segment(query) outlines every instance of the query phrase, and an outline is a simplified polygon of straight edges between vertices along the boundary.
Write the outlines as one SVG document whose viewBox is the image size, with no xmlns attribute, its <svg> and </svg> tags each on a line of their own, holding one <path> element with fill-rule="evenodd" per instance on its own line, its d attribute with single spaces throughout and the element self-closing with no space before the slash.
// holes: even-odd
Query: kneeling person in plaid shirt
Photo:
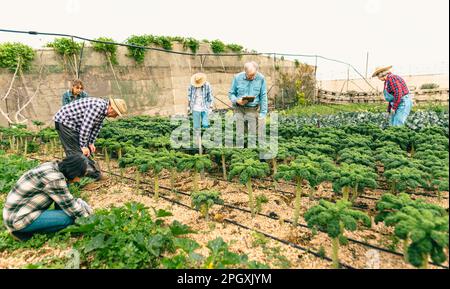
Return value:
<svg viewBox="0 0 450 289">
<path fill-rule="evenodd" d="M 4 224 L 13 237 L 18 240 L 26 240 L 32 237 L 33 233 L 49 233 L 59 231 L 72 224 L 76 218 L 88 216 L 92 214 L 92 210 L 88 204 L 81 199 L 74 199 L 68 189 L 68 183 L 76 182 L 86 174 L 87 166 L 86 157 L 80 154 L 76 155 L 72 155 L 60 162 L 50 162 L 44 163 L 33 169 L 25 173 L 17 182 L 8 195 L 3 210 L 3 216 Z M 47 210 L 54 203 L 55 210 Z"/>
<path fill-rule="evenodd" d="M 96 152 L 95 141 L 103 125 L 103 122 L 106 117 L 114 117 L 121 116 L 127 112 L 127 107 L 125 101 L 121 99 L 109 99 L 109 100 L 87 97 L 71 103 L 62 107 L 54 116 L 55 126 L 65 151 L 66 156 L 77 154 L 82 154 L 87 157 Z M 88 169 L 88 176 L 98 180 L 101 176 L 100 171 L 96 168 L 94 160 L 89 160 Z"/>
</svg>

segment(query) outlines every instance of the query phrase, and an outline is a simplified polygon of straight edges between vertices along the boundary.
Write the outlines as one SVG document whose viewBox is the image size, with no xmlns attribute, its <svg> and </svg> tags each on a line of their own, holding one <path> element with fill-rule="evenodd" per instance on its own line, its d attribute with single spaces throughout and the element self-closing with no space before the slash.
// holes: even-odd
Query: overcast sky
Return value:
<svg viewBox="0 0 450 289">
<path fill-rule="evenodd" d="M 449 53 L 449 0 L 443 0 L 274 0 L 228 0 L 224 1 L 204 0 L 130 0 L 124 1 L 108 0 L 3 0 L 1 6 L 0 28 L 64 33 L 90 37 L 108 36 L 122 42 L 131 34 L 150 34 L 194 37 L 200 39 L 219 39 L 229 43 L 237 43 L 260 52 L 274 52 L 322 55 L 351 63 L 364 74 L 365 70 L 366 53 L 369 52 L 369 71 L 378 65 L 391 64 L 400 74 L 448 73 Z M 44 45 L 50 38 L 24 35 L 20 36 L 0 32 L 0 42 L 19 41 L 37 47 Z M 347 67 L 320 60 L 318 69 L 324 77 L 341 77 L 346 74 Z"/>
</svg>

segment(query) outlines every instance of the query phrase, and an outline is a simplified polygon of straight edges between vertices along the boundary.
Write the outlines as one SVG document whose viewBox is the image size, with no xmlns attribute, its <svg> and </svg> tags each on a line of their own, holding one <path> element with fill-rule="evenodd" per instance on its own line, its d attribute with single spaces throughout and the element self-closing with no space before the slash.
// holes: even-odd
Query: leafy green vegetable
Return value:
<svg viewBox="0 0 450 289">
<path fill-rule="evenodd" d="M 253 218 L 255 215 L 255 210 L 253 194 L 252 179 L 257 178 L 262 178 L 268 175 L 270 170 L 267 163 L 263 163 L 258 160 L 252 159 L 248 159 L 242 162 L 236 162 L 231 165 L 231 170 L 229 175 L 229 179 L 235 178 L 233 177 L 238 176 L 241 183 L 247 186 L 248 193 L 249 197 L 249 206 L 251 210 L 252 216 Z"/>
<path fill-rule="evenodd" d="M 209 209 L 215 204 L 222 204 L 224 203 L 222 199 L 220 197 L 220 192 L 208 191 L 206 192 L 202 192 L 192 193 L 191 197 L 192 201 L 192 205 L 195 209 L 200 211 L 202 215 L 206 220 L 208 223 L 209 219 Z"/>
<path fill-rule="evenodd" d="M 371 226 L 371 220 L 369 216 L 362 212 L 350 209 L 351 203 L 347 201 L 341 200 L 337 201 L 335 204 L 324 200 L 320 200 L 318 205 L 309 209 L 304 216 L 310 228 L 317 229 L 327 233 L 332 241 L 333 251 L 333 265 L 335 268 L 339 268 L 339 244 L 345 244 L 347 240 L 344 235 L 345 231 L 354 231 L 358 229 L 358 224 L 370 228 Z"/>
</svg>

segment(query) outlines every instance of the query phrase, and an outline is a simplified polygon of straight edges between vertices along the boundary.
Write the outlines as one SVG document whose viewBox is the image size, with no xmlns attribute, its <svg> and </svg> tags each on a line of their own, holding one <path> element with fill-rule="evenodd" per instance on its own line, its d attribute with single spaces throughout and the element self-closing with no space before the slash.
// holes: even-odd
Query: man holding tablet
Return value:
<svg viewBox="0 0 450 289">
<path fill-rule="evenodd" d="M 229 92 L 229 98 L 233 105 L 234 112 L 234 116 L 236 123 L 236 147 L 244 147 L 244 122 L 248 121 L 248 148 L 256 148 L 256 132 L 258 126 L 258 133 L 261 135 L 264 131 L 265 120 L 268 110 L 268 102 L 266 82 L 265 78 L 262 74 L 258 72 L 259 68 L 258 64 L 255 62 L 249 62 L 244 65 L 244 71 L 236 75 L 233 80 L 231 88 Z"/>
</svg>

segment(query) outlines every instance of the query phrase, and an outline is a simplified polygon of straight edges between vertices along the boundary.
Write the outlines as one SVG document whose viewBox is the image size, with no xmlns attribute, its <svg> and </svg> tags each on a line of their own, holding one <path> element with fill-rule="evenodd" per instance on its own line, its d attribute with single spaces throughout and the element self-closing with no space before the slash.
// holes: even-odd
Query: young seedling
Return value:
<svg viewBox="0 0 450 289">
<path fill-rule="evenodd" d="M 345 231 L 353 231 L 357 230 L 359 225 L 369 228 L 371 227 L 371 220 L 368 215 L 359 211 L 350 209 L 351 203 L 343 200 L 339 200 L 335 204 L 324 200 L 320 200 L 318 205 L 311 208 L 305 213 L 305 219 L 309 227 L 313 229 L 317 229 L 328 234 L 332 242 L 332 253 L 333 267 L 337 269 L 339 266 L 339 248 L 340 244 L 346 244 L 347 240 L 344 235 Z"/>
<path fill-rule="evenodd" d="M 255 208 L 257 213 L 260 213 L 262 209 L 262 205 L 268 203 L 269 200 L 268 199 L 265 195 L 258 195 L 256 198 L 256 208 Z"/>
<path fill-rule="evenodd" d="M 217 192 L 211 191 L 209 192 L 204 192 L 192 193 L 191 198 L 192 202 L 192 206 L 197 210 L 199 210 L 204 218 L 205 218 L 206 222 L 209 222 L 209 209 L 215 204 L 221 204 L 221 206 L 224 202 L 220 197 L 220 192 Z"/>
<path fill-rule="evenodd" d="M 229 176 L 229 179 L 235 178 L 233 177 L 239 176 L 240 183 L 247 186 L 249 200 L 249 205 L 251 212 L 253 218 L 256 214 L 255 210 L 253 194 L 252 179 L 257 178 L 261 178 L 265 177 L 269 174 L 270 170 L 268 164 L 259 161 L 254 159 L 248 159 L 244 161 L 232 164 L 231 169 Z"/>
<path fill-rule="evenodd" d="M 320 169 L 317 164 L 310 161 L 300 160 L 291 163 L 289 166 L 285 165 L 281 165 L 277 174 L 275 177 L 277 179 L 283 179 L 287 181 L 294 181 L 296 184 L 296 193 L 294 207 L 294 212 L 293 223 L 294 227 L 297 226 L 300 213 L 301 202 L 302 192 L 303 191 L 302 187 L 303 181 L 307 181 L 311 185 L 315 185 L 320 177 Z"/>
</svg>

